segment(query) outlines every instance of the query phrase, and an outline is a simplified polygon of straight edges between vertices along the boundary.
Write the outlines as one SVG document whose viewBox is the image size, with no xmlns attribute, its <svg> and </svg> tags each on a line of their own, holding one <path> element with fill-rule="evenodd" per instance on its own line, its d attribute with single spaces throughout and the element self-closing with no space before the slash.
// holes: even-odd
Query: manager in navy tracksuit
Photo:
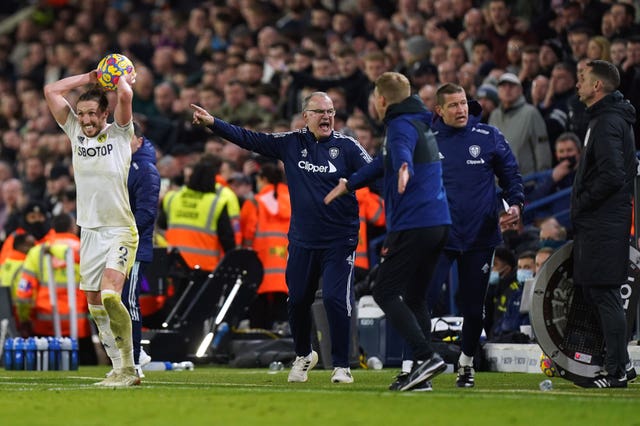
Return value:
<svg viewBox="0 0 640 426">
<path fill-rule="evenodd" d="M 152 143 L 144 137 L 138 125 L 134 122 L 134 140 L 132 144 L 133 153 L 128 178 L 128 187 L 130 206 L 134 215 L 139 237 L 139 242 L 134 265 L 123 288 L 122 301 L 129 311 L 132 322 L 132 331 L 134 350 L 134 362 L 138 367 L 140 363 L 142 321 L 139 304 L 140 282 L 146 267 L 153 259 L 153 230 L 158 211 L 158 202 L 160 186 L 160 175 L 155 165 L 156 161 L 156 154 Z M 142 373 L 138 369 L 138 374 Z"/>
<path fill-rule="evenodd" d="M 325 198 L 325 202 L 338 201 L 337 196 L 357 189 L 376 178 L 384 175 L 384 198 L 388 232 L 381 251 L 381 261 L 373 291 L 374 298 L 383 310 L 389 320 L 411 347 L 415 362 L 411 372 L 399 375 L 394 383 L 390 386 L 390 390 L 428 390 L 427 381 L 447 368 L 443 360 L 433 351 L 428 336 L 431 325 L 426 303 L 426 289 L 440 253 L 446 241 L 451 221 L 442 179 L 442 169 L 435 138 L 430 128 L 432 115 L 417 96 L 411 96 L 410 82 L 404 75 L 394 72 L 386 72 L 375 81 L 374 100 L 379 117 L 384 117 L 386 131 L 381 155 L 377 156 L 371 164 L 345 179 Z"/>
<path fill-rule="evenodd" d="M 289 241 L 286 280 L 289 292 L 288 307 L 289 319 L 297 356 L 288 378 L 289 382 L 303 382 L 307 380 L 307 371 L 317 363 L 317 354 L 311 347 L 311 308 L 320 279 L 322 279 L 323 302 L 328 318 L 332 344 L 333 382 L 348 383 L 353 381 L 349 367 L 350 321 L 354 299 L 353 286 L 353 263 L 359 228 L 358 205 L 355 196 L 351 194 L 328 206 L 324 204 L 323 198 L 338 182 L 339 178 L 349 175 L 370 162 L 371 158 L 356 140 L 333 130 L 335 111 L 331 100 L 324 92 L 314 92 L 303 100 L 303 117 L 306 123 L 305 128 L 283 133 L 268 134 L 250 131 L 214 118 L 202 108 L 194 105 L 194 123 L 205 124 L 216 134 L 244 148 L 283 161 L 290 192 L 292 213 L 288 237 Z"/>
<path fill-rule="evenodd" d="M 501 229 L 512 229 L 517 225 L 524 199 L 522 180 L 516 160 L 505 138 L 497 128 L 481 123 L 481 107 L 474 101 L 468 103 L 464 89 L 457 85 L 448 83 L 440 87 L 436 94 L 436 111 L 438 115 L 432 126 L 437 141 L 443 168 L 443 178 L 452 219 L 452 225 L 445 249 L 439 261 L 437 271 L 448 274 L 453 262 L 457 261 L 459 281 L 458 303 L 464 319 L 462 330 L 462 350 L 458 367 L 457 387 L 474 387 L 473 356 L 476 352 L 483 327 L 483 308 L 495 249 L 501 242 Z M 496 196 L 495 178 L 503 192 L 502 197 L 510 206 L 506 215 L 499 216 L 503 209 L 502 202 Z M 434 276 L 432 284 L 444 282 L 445 276 Z"/>
</svg>

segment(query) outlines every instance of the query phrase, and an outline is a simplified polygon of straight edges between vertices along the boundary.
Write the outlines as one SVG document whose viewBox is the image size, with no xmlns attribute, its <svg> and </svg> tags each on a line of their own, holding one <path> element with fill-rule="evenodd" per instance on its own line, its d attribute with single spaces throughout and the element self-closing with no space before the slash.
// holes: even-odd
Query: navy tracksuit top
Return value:
<svg viewBox="0 0 640 426">
<path fill-rule="evenodd" d="M 498 223 L 498 216 L 503 207 L 496 191 L 496 177 L 499 187 L 503 190 L 502 197 L 510 205 L 520 205 L 524 202 L 523 183 L 515 157 L 501 132 L 495 127 L 480 122 L 480 105 L 475 101 L 469 101 L 469 123 L 461 129 L 446 125 L 439 117 L 431 125 L 437 140 L 443 169 L 443 178 L 452 218 L 452 225 L 445 249 L 463 251 L 478 249 L 492 248 L 503 242 Z"/>
<path fill-rule="evenodd" d="M 387 231 L 392 232 L 451 224 L 451 219 L 447 204 L 447 199 L 442 178 L 442 166 L 440 162 L 436 140 L 430 128 L 432 115 L 417 96 L 411 96 L 399 103 L 388 107 L 385 117 L 386 131 L 381 154 L 376 157 L 373 162 L 350 177 L 348 183 L 349 189 L 357 189 L 379 177 L 384 176 L 384 197 Z M 409 168 L 410 178 L 404 193 L 398 194 L 398 171 L 405 161 Z"/>
<path fill-rule="evenodd" d="M 292 211 L 291 221 L 288 236 L 291 243 L 310 249 L 325 248 L 344 243 L 355 246 L 357 242 L 359 226 L 358 203 L 353 193 L 340 197 L 328 205 L 324 205 L 324 197 L 337 185 L 340 178 L 347 177 L 371 161 L 371 157 L 355 139 L 334 131 L 330 137 L 319 140 L 306 128 L 288 132 L 270 134 L 251 131 L 228 123 L 216 118 L 214 124 L 209 127 L 214 133 L 244 148 L 268 157 L 279 159 L 283 162 L 290 192 Z"/>
</svg>

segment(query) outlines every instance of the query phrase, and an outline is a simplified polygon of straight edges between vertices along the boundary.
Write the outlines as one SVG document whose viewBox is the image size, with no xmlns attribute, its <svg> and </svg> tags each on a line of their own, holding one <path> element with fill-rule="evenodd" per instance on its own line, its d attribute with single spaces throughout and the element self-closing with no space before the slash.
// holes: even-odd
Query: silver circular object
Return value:
<svg viewBox="0 0 640 426">
<path fill-rule="evenodd" d="M 566 379 L 575 381 L 596 376 L 602 368 L 604 357 L 604 341 L 599 321 L 593 307 L 584 300 L 581 287 L 573 285 L 573 265 L 572 252 L 573 242 L 570 241 L 555 252 L 543 265 L 534 282 L 530 313 L 530 320 L 538 343 L 547 356 L 553 360 L 560 376 Z M 621 291 L 626 310 L 632 300 L 637 300 L 637 296 L 632 298 L 632 293 L 640 279 L 640 252 L 631 245 L 630 250 L 630 265 L 627 283 L 623 286 Z M 627 315 L 628 325 L 635 313 L 635 305 L 632 313 Z"/>
</svg>

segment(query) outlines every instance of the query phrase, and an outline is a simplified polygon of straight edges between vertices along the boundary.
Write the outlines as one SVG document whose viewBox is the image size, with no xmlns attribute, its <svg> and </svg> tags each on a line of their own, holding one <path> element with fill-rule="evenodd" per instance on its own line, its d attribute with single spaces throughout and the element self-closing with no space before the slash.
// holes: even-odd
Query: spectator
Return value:
<svg viewBox="0 0 640 426">
<path fill-rule="evenodd" d="M 551 247 L 542 247 L 536 252 L 535 261 L 535 275 L 537 276 L 545 262 L 549 259 L 550 256 L 554 253 L 555 249 Z"/>
<path fill-rule="evenodd" d="M 458 36 L 458 41 L 462 42 L 466 50 L 468 57 L 472 57 L 474 42 L 484 36 L 485 23 L 483 14 L 478 8 L 471 8 L 465 13 L 463 21 L 464 25 L 464 29 Z"/>
<path fill-rule="evenodd" d="M 581 148 L 580 141 L 575 133 L 567 132 L 562 134 L 555 140 L 555 159 L 557 164 L 550 172 L 547 177 L 540 181 L 527 196 L 527 202 L 535 201 L 553 194 L 561 190 L 572 187 L 580 158 Z M 566 197 L 554 201 L 548 208 L 536 215 L 536 218 L 544 217 L 563 212 L 567 212 L 569 208 L 569 193 Z"/>
<path fill-rule="evenodd" d="M 610 44 L 610 55 L 612 63 L 617 66 L 621 66 L 626 58 L 626 39 L 615 38 L 617 39 L 612 40 Z"/>
<path fill-rule="evenodd" d="M 539 56 L 540 72 L 549 78 L 552 70 L 556 63 L 563 60 L 565 55 L 561 43 L 556 39 L 547 39 L 542 44 L 539 51 Z"/>
<path fill-rule="evenodd" d="M 550 247 L 556 250 L 566 243 L 567 239 L 567 230 L 559 223 L 555 217 L 549 217 L 541 222 L 539 228 L 540 228 L 539 241 L 540 247 Z"/>
<path fill-rule="evenodd" d="M 488 84 L 482 84 L 478 89 L 476 93 L 476 97 L 478 102 L 482 108 L 482 110 L 480 122 L 486 124 L 488 123 L 489 117 L 493 110 L 497 108 L 499 104 L 498 92 L 495 86 Z"/>
<path fill-rule="evenodd" d="M 535 260 L 536 252 L 531 250 L 523 252 L 518 255 L 517 266 L 517 279 L 519 283 L 524 284 L 527 279 L 533 278 L 535 270 Z"/>
<path fill-rule="evenodd" d="M 593 34 L 593 31 L 588 27 L 580 23 L 577 23 L 570 27 L 569 27 L 567 35 L 568 43 L 570 47 L 570 60 L 575 64 L 581 59 L 587 56 L 588 46 L 589 40 Z"/>
<path fill-rule="evenodd" d="M 607 38 L 602 36 L 597 35 L 590 38 L 588 43 L 587 52 L 587 58 L 591 60 L 595 60 L 599 59 L 611 62 L 610 46 L 610 42 Z"/>
<path fill-rule="evenodd" d="M 436 86 L 433 84 L 426 84 L 422 86 L 418 92 L 419 96 L 425 105 L 430 111 L 434 111 L 436 103 Z M 497 98 L 497 93 L 496 96 Z"/>
<path fill-rule="evenodd" d="M 544 119 L 550 144 L 550 148 L 553 153 L 554 148 L 553 144 L 559 135 L 568 130 L 569 124 L 569 104 L 570 100 L 575 94 L 575 69 L 572 64 L 565 62 L 560 62 L 555 65 L 552 71 L 548 89 L 544 99 L 538 107 Z"/>
<path fill-rule="evenodd" d="M 494 342 L 522 342 L 520 335 L 520 326 L 527 323 L 527 314 L 521 314 L 519 310 L 522 296 L 522 285 L 517 278 L 517 259 L 511 251 L 502 247 L 497 247 L 495 253 L 489 280 L 489 286 L 485 299 L 485 311 L 487 315 L 484 320 L 488 340 Z"/>
<path fill-rule="evenodd" d="M 524 175 L 547 169 L 551 166 L 551 152 L 549 146 L 547 133 L 543 118 L 539 111 L 534 107 L 527 103 L 523 95 L 521 83 L 516 75 L 509 73 L 505 73 L 498 80 L 498 96 L 500 100 L 500 106 L 490 114 L 489 124 L 498 128 L 509 142 L 511 148 L 519 164 L 520 172 Z"/>
<path fill-rule="evenodd" d="M 612 21 L 612 35 L 608 38 L 612 39 L 617 38 L 626 38 L 630 36 L 638 34 L 640 31 L 639 25 L 635 23 L 636 19 L 636 10 L 634 5 L 623 1 L 616 1 L 611 5 L 610 10 Z"/>
<path fill-rule="evenodd" d="M 520 35 L 524 37 L 525 44 L 534 41 L 535 37 L 531 34 L 525 34 L 518 30 L 515 19 L 511 16 L 511 10 L 506 0 L 488 0 L 488 6 L 489 24 L 486 33 L 486 38 L 492 43 L 494 59 L 498 67 L 503 69 L 508 66 L 507 48 L 508 40 L 515 35 Z"/>
</svg>

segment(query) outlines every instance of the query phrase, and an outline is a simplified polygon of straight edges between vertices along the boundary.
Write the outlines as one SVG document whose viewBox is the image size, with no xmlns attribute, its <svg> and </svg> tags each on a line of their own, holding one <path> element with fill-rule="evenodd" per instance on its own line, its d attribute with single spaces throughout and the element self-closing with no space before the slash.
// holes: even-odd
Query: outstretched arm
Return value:
<svg viewBox="0 0 640 426">
<path fill-rule="evenodd" d="M 69 91 L 82 86 L 90 84 L 95 84 L 97 81 L 95 70 L 90 72 L 65 78 L 53 83 L 47 84 L 44 89 L 44 94 L 49 108 L 57 123 L 64 125 L 71 108 L 64 96 Z"/>
<path fill-rule="evenodd" d="M 206 126 L 210 126 L 213 125 L 215 120 L 213 116 L 207 112 L 204 108 L 194 104 L 191 104 L 192 109 L 194 110 L 193 117 L 193 123 Z"/>
</svg>

